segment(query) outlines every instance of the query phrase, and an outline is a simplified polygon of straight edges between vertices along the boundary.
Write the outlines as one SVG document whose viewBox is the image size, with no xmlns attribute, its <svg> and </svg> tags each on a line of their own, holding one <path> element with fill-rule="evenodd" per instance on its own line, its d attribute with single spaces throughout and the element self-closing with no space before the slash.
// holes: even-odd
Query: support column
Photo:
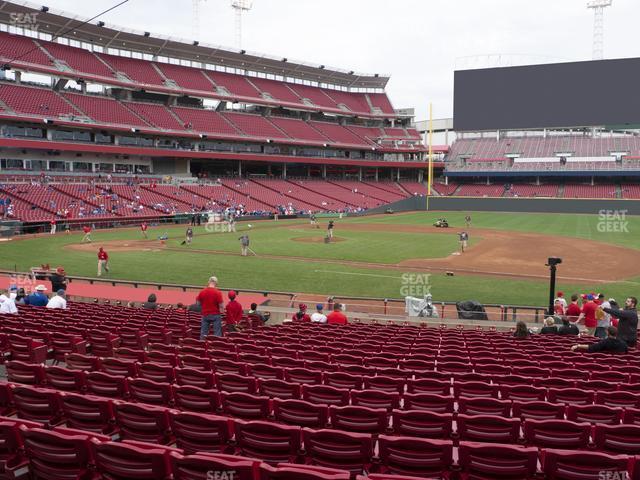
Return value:
<svg viewBox="0 0 640 480">
<path fill-rule="evenodd" d="M 238 176 L 241 177 L 242 177 L 242 163 L 239 159 L 238 164 Z"/>
<path fill-rule="evenodd" d="M 285 162 L 283 165 L 283 178 L 286 179 L 287 177 L 287 165 Z"/>
<path fill-rule="evenodd" d="M 591 176 L 591 186 L 594 186 L 594 176 Z"/>
<path fill-rule="evenodd" d="M 375 170 L 375 179 L 377 183 L 379 180 L 379 174 L 378 167 L 376 167 Z"/>
<path fill-rule="evenodd" d="M 445 176 L 445 185 L 449 186 L 448 185 L 448 176 Z"/>
<path fill-rule="evenodd" d="M 398 168 L 397 171 L 397 181 L 400 182 L 400 168 Z"/>
<path fill-rule="evenodd" d="M 421 183 L 424 181 L 424 172 L 421 170 L 419 170 L 418 173 L 418 182 Z"/>
<path fill-rule="evenodd" d="M 540 178 L 538 175 L 536 178 L 536 185 L 539 186 L 540 184 Z"/>
<path fill-rule="evenodd" d="M 326 179 L 326 165 L 322 165 L 322 178 L 325 179 Z"/>
<path fill-rule="evenodd" d="M 359 181 L 362 181 L 363 177 L 362 167 L 360 167 L 359 170 Z"/>
<path fill-rule="evenodd" d="M 487 177 L 486 185 L 490 185 L 490 179 L 491 178 Z"/>
<path fill-rule="evenodd" d="M 21 80 L 22 72 L 18 71 L 14 71 L 15 79 L 16 84 L 21 84 Z"/>
</svg>

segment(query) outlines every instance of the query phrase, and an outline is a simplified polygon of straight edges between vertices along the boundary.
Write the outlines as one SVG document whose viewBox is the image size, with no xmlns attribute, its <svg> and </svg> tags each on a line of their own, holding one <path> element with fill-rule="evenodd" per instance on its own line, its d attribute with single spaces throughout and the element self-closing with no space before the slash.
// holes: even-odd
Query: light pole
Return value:
<svg viewBox="0 0 640 480">
<path fill-rule="evenodd" d="M 547 314 L 550 316 L 554 316 L 554 302 L 556 286 L 556 273 L 557 265 L 562 263 L 562 259 L 558 257 L 549 257 L 546 266 L 550 267 L 550 275 L 549 298 L 548 310 Z"/>
</svg>

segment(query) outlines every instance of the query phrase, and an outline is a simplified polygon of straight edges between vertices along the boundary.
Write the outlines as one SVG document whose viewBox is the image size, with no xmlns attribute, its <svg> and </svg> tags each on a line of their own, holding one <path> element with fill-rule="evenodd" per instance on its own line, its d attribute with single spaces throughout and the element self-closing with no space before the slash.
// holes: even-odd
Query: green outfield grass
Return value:
<svg viewBox="0 0 640 480">
<path fill-rule="evenodd" d="M 412 213 L 337 220 L 336 235 L 346 240 L 330 245 L 292 241 L 302 237 L 322 237 L 325 233 L 324 226 L 316 231 L 302 221 L 254 222 L 251 231 L 252 248 L 260 255 L 244 258 L 226 253 L 238 253 L 240 232 L 249 230 L 245 223 L 239 224 L 238 233 L 207 233 L 203 227 L 197 227 L 192 247 L 179 246 L 186 227 L 151 227 L 149 237 L 155 237 L 166 231 L 170 237 L 167 251 L 133 251 L 112 253 L 110 278 L 183 284 L 203 284 L 211 274 L 216 274 L 225 288 L 312 293 L 331 295 L 399 298 L 403 296 L 403 271 L 389 268 L 355 267 L 343 261 L 372 262 L 382 264 L 394 264 L 406 259 L 444 257 L 457 249 L 455 232 L 464 227 L 464 213 Z M 640 249 L 640 217 L 628 217 L 628 232 L 599 232 L 597 215 L 568 215 L 489 213 L 472 213 L 472 223 L 474 227 L 539 233 L 591 239 Z M 473 298 L 485 303 L 505 303 L 527 305 L 544 305 L 548 293 L 546 281 L 530 281 L 460 275 L 449 277 L 434 271 L 428 280 L 435 299 L 450 301 Z M 65 248 L 68 244 L 79 243 L 81 234 L 40 237 L 0 244 L 0 268 L 22 271 L 39 264 L 64 265 L 69 275 L 96 276 L 96 256 L 94 251 L 78 251 Z M 593 290 L 605 291 L 607 295 L 618 297 L 637 293 L 640 278 L 632 278 L 625 282 L 606 285 L 558 285 L 567 292 Z M 394 232 L 394 225 L 431 225 L 439 216 L 446 216 L 453 227 L 450 235 Z M 142 239 L 138 229 L 111 231 L 94 231 L 94 248 L 107 241 L 128 241 Z M 388 229 L 378 232 L 339 230 L 342 223 L 372 223 L 388 225 Z M 271 255 L 290 258 L 267 258 L 261 255 Z M 472 235 L 474 243 L 483 240 Z"/>
</svg>

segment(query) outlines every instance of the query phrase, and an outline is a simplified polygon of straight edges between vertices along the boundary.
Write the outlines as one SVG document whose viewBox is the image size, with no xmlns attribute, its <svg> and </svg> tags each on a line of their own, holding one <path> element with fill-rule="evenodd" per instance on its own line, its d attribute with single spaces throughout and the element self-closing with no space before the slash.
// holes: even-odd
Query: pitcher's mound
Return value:
<svg viewBox="0 0 640 480">
<path fill-rule="evenodd" d="M 325 239 L 325 237 L 321 236 L 315 236 L 311 237 L 301 237 L 293 238 L 292 240 L 294 241 L 306 243 L 324 243 Z M 346 241 L 346 239 L 341 237 L 338 237 L 334 236 L 331 241 L 331 243 L 335 243 L 339 242 Z"/>
</svg>

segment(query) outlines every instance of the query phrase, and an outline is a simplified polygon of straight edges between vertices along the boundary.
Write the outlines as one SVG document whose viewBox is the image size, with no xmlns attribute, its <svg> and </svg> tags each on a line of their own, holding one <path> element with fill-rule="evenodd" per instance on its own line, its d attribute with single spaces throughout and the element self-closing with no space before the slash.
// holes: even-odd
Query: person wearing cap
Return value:
<svg viewBox="0 0 640 480">
<path fill-rule="evenodd" d="M 611 320 L 611 315 L 603 310 L 606 308 L 611 308 L 610 302 L 606 299 L 604 294 L 599 293 L 596 302 L 600 308 L 596 311 L 597 325 L 595 332 L 595 336 L 599 338 L 607 338 L 607 328 L 612 325 Z"/>
<path fill-rule="evenodd" d="M 46 308 L 53 309 L 67 309 L 67 301 L 65 297 L 65 290 L 61 289 L 56 292 L 56 294 L 47 302 Z"/>
<path fill-rule="evenodd" d="M 623 310 L 615 308 L 603 308 L 604 312 L 609 314 L 618 319 L 618 334 L 620 339 L 627 343 L 628 347 L 635 347 L 637 343 L 637 328 L 638 324 L 637 301 L 637 297 L 628 297 L 625 302 L 625 306 Z"/>
<path fill-rule="evenodd" d="M 40 307 L 45 307 L 49 300 L 45 292 L 47 291 L 46 287 L 40 284 L 35 287 L 35 291 L 29 295 L 25 299 L 25 304 L 28 305 Z"/>
<path fill-rule="evenodd" d="M 66 280 L 66 276 L 64 268 L 60 266 L 56 270 L 55 272 L 49 275 L 49 280 L 51 283 L 53 291 L 64 290 L 66 291 L 67 285 Z"/>
<path fill-rule="evenodd" d="M 566 310 L 568 306 L 566 299 L 564 297 L 564 292 L 562 291 L 558 291 L 556 297 L 555 302 L 560 302 L 558 303 L 562 304 L 564 310 Z"/>
<path fill-rule="evenodd" d="M 578 323 L 584 319 L 584 323 L 586 328 L 589 335 L 594 335 L 597 324 L 596 313 L 598 306 L 594 301 L 595 299 L 594 295 L 590 293 L 591 294 L 583 295 L 583 299 L 586 300 L 583 304 L 581 312 L 577 322 Z"/>
<path fill-rule="evenodd" d="M 607 337 L 595 343 L 589 344 L 576 344 L 571 347 L 571 351 L 603 352 L 608 353 L 628 353 L 628 347 L 627 343 L 618 337 L 618 329 L 610 325 L 607 329 Z"/>
<path fill-rule="evenodd" d="M 90 243 L 92 242 L 91 235 L 92 228 L 88 225 L 86 225 L 82 227 L 84 235 L 80 243 L 84 243 L 86 242 Z"/>
<path fill-rule="evenodd" d="M 17 294 L 12 292 L 7 292 L 9 293 L 0 295 L 0 314 L 17 314 L 18 310 L 15 301 Z"/>
<path fill-rule="evenodd" d="M 565 314 L 570 322 L 577 322 L 579 316 L 581 312 L 581 307 L 578 305 L 579 295 L 574 293 L 571 297 L 571 301 L 566 310 Z"/>
<path fill-rule="evenodd" d="M 207 286 L 197 295 L 196 302 L 200 305 L 202 314 L 200 340 L 204 340 L 212 326 L 214 336 L 222 337 L 222 324 L 221 315 L 224 309 L 223 297 L 221 292 L 217 288 L 218 279 L 214 276 L 210 276 Z"/>
<path fill-rule="evenodd" d="M 348 320 L 346 316 L 342 311 L 342 305 L 339 303 L 335 303 L 333 308 L 333 312 L 327 315 L 327 324 L 347 324 Z"/>
<path fill-rule="evenodd" d="M 327 317 L 323 312 L 323 304 L 317 304 L 316 307 L 316 312 L 314 312 L 311 316 L 311 322 L 318 323 L 327 323 Z"/>
<path fill-rule="evenodd" d="M 300 303 L 298 312 L 294 313 L 292 317 L 292 321 L 297 321 L 310 322 L 311 320 L 310 316 L 307 313 L 307 307 L 304 303 Z"/>
<path fill-rule="evenodd" d="M 225 322 L 228 331 L 233 332 L 237 330 L 236 326 L 242 321 L 243 311 L 241 304 L 236 300 L 237 296 L 236 292 L 232 290 L 228 292 L 229 301 L 226 306 L 225 315 Z"/>
<path fill-rule="evenodd" d="M 109 272 L 108 263 L 109 256 L 107 252 L 102 248 L 104 247 L 99 247 L 99 250 L 97 255 L 98 259 L 98 269 L 97 276 L 101 276 L 102 274 L 102 269 L 103 267 L 106 272 Z"/>
</svg>

